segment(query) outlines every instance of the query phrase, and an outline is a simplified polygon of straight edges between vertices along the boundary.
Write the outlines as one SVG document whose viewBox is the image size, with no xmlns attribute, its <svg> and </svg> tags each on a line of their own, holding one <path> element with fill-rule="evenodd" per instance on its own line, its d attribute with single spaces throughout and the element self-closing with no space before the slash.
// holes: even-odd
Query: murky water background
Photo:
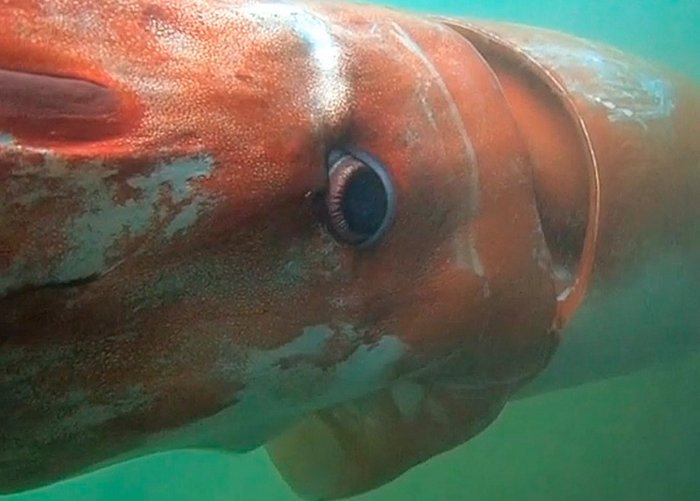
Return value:
<svg viewBox="0 0 700 501">
<path fill-rule="evenodd" d="M 417 468 L 391 484 L 358 499 L 368 500 L 579 501 L 700 501 L 700 355 L 693 355 L 675 365 L 663 365 L 641 373 L 512 403 L 497 422 L 476 439 Z M 419 10 L 503 19 L 544 26 L 611 43 L 630 52 L 641 54 L 700 81 L 700 0 L 459 0 L 394 0 L 386 3 Z M 138 460 L 28 494 L 0 497 L 1 501 L 210 501 L 295 500 L 261 450 L 245 456 L 203 452 L 170 453 Z"/>
</svg>

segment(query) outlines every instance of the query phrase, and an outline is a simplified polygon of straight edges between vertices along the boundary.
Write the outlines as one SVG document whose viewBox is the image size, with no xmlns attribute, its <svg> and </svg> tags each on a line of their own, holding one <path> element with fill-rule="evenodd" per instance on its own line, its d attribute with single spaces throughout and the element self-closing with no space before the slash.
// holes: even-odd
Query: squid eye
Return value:
<svg viewBox="0 0 700 501">
<path fill-rule="evenodd" d="M 327 213 L 327 225 L 332 235 L 341 243 L 362 248 L 370 247 L 385 235 L 393 220 L 395 209 L 395 193 L 393 184 L 386 170 L 376 160 L 361 152 L 346 153 L 342 152 L 334 152 L 330 155 L 329 184 L 325 199 L 325 209 Z"/>
</svg>

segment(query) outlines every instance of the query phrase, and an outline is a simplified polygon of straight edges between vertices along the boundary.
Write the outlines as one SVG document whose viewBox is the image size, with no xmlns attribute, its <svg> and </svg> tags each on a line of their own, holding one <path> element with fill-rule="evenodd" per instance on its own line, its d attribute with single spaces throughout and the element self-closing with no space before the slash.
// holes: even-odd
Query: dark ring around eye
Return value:
<svg viewBox="0 0 700 501">
<path fill-rule="evenodd" d="M 328 187 L 325 198 L 328 229 L 339 242 L 362 249 L 370 248 L 384 237 L 393 223 L 396 206 L 396 195 L 393 181 L 384 166 L 373 157 L 365 152 L 354 150 L 334 150 L 329 156 Z"/>
</svg>

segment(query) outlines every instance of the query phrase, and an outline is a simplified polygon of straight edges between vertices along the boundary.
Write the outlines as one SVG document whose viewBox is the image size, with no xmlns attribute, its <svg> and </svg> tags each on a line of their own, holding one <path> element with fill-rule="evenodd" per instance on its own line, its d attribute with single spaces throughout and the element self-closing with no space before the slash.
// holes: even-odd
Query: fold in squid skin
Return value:
<svg viewBox="0 0 700 501">
<path fill-rule="evenodd" d="M 406 13 L 374 6 L 326 2 L 207 0 L 7 0 L 0 3 L 0 351 L 0 492 L 9 493 L 41 486 L 132 457 L 175 448 L 212 448 L 243 452 L 264 445 L 289 485 L 304 498 L 326 499 L 350 496 L 383 485 L 417 464 L 462 443 L 487 428 L 511 399 L 637 370 L 659 357 L 695 350 L 700 344 L 700 90 L 683 79 L 608 47 L 539 28 Z"/>
</svg>

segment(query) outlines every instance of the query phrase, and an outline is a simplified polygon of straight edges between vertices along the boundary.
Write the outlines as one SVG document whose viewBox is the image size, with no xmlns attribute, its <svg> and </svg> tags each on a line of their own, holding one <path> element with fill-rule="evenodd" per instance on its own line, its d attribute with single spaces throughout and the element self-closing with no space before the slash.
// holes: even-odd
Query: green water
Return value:
<svg viewBox="0 0 700 501">
<path fill-rule="evenodd" d="M 357 499 L 370 500 L 438 500 L 557 501 L 561 500 L 668 501 L 700 500 L 700 390 L 700 356 L 693 356 L 684 362 L 613 380 L 511 403 L 498 421 L 476 439 L 417 468 L 391 484 Z M 606 42 L 657 61 L 700 80 L 700 35 L 700 0 L 539 0 L 463 1 L 417 0 L 385 2 L 414 9 L 504 19 L 550 27 Z M 104 501 L 295 500 L 261 450 L 244 456 L 197 452 L 172 453 L 141 459 L 27 494 L 1 497 L 2 501 Z"/>
</svg>

